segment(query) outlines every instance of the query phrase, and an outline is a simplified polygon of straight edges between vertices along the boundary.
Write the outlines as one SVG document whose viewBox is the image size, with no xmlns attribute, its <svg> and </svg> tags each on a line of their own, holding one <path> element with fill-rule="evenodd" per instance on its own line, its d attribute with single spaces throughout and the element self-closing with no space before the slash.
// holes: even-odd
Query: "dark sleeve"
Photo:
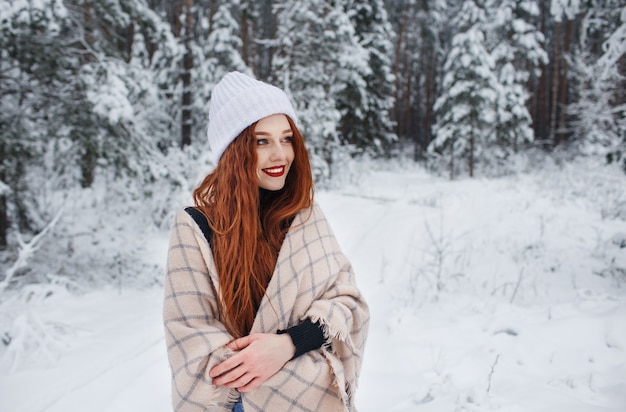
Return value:
<svg viewBox="0 0 626 412">
<path fill-rule="evenodd" d="M 284 330 L 279 330 L 278 334 L 288 333 L 290 336 L 296 349 L 295 354 L 292 359 L 296 358 L 312 350 L 320 348 L 325 342 L 324 334 L 320 322 L 313 323 L 310 319 L 307 318 L 300 324 Z"/>
</svg>

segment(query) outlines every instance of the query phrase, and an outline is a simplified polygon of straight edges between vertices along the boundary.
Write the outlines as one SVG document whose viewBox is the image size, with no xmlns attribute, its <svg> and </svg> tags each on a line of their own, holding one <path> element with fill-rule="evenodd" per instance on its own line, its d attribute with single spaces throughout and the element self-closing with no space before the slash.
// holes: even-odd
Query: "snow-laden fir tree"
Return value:
<svg viewBox="0 0 626 412">
<path fill-rule="evenodd" d="M 209 80 L 210 84 L 214 85 L 227 73 L 231 71 L 240 71 L 250 75 L 251 71 L 245 63 L 242 57 L 242 40 L 240 36 L 241 30 L 241 24 L 233 15 L 233 11 L 237 9 L 239 1 L 231 2 L 226 1 L 221 4 L 213 17 L 213 21 L 211 26 L 211 30 L 203 47 L 206 66 L 210 68 L 210 76 Z"/>
<path fill-rule="evenodd" d="M 485 37 L 482 28 L 485 22 L 485 12 L 473 1 L 469 0 L 464 2 L 453 21 L 453 27 L 457 27 L 459 31 L 452 39 L 452 44 L 443 67 L 443 80 L 440 95 L 433 106 L 437 117 L 434 133 L 435 137 L 428 147 L 429 153 L 442 162 L 447 162 L 451 179 L 463 167 L 462 160 L 466 165 L 470 176 L 474 176 L 475 164 L 490 155 L 489 151 L 493 149 L 495 136 L 497 91 L 500 86 L 495 73 L 495 62 L 486 48 Z"/>
<path fill-rule="evenodd" d="M 81 132 L 80 141 L 85 143 L 71 146 L 75 148 L 84 146 L 89 149 L 88 153 L 96 159 L 95 165 L 90 171 L 95 175 L 98 168 L 108 173 L 113 172 L 115 176 L 131 175 L 136 182 L 144 182 L 153 179 L 157 167 L 152 155 L 160 140 L 149 132 L 158 130 L 168 132 L 167 125 L 154 126 L 150 124 L 155 118 L 167 118 L 167 105 L 162 103 L 156 80 L 160 77 L 159 68 L 164 69 L 166 77 L 174 73 L 169 65 L 174 66 L 181 55 L 181 50 L 174 40 L 169 28 L 154 11 L 149 8 L 144 0 L 120 1 L 100 0 L 72 9 L 77 31 L 85 33 L 86 55 L 78 73 L 85 90 L 87 101 L 91 106 L 90 114 L 93 118 L 91 123 L 96 129 L 88 133 Z M 137 43 L 138 53 L 149 44 L 151 50 L 147 53 L 147 59 L 133 59 L 135 42 L 139 36 L 143 39 Z M 108 37 L 107 33 L 129 33 L 128 37 L 113 35 Z M 83 179 L 83 187 L 89 185 Z M 75 127 L 80 131 L 82 124 Z"/>
<path fill-rule="evenodd" d="M 155 60 L 154 50 L 172 46 L 170 30 L 142 0 L 119 3 L 115 1 L 67 2 L 48 0 L 39 2 L 4 2 L 1 36 L 4 71 L 2 91 L 2 151 L 8 155 L 3 156 L 1 178 L 11 189 L 5 210 L 7 224 L 22 230 L 37 230 L 45 225 L 58 205 L 48 203 L 55 199 L 50 194 L 93 185 L 98 174 L 114 178 L 130 175 L 139 188 L 160 173 L 154 157 L 156 142 L 151 121 L 158 116 L 159 96 L 154 79 L 155 68 L 142 66 Z M 141 58 L 133 53 L 133 44 L 140 34 L 144 42 L 138 46 L 148 53 Z M 147 43 L 153 51 L 148 52 Z"/>
<path fill-rule="evenodd" d="M 82 85 L 75 74 L 80 64 L 76 55 L 72 55 L 68 49 L 73 42 L 68 33 L 72 26 L 68 11 L 61 1 L 50 0 L 35 3 L 23 2 L 1 2 L 0 7 L 0 86 L 0 179 L 3 189 L 0 195 L 0 247 L 7 247 L 10 229 L 22 231 L 36 230 L 45 225 L 46 205 L 41 205 L 41 194 L 46 192 L 51 184 L 66 184 L 59 181 L 66 165 L 47 154 L 58 145 L 58 135 L 68 135 L 75 129 L 74 124 L 88 112 L 89 108 Z M 75 165 L 68 165 L 73 172 L 62 178 L 74 183 L 77 173 Z M 66 120 L 65 116 L 69 107 L 77 108 Z M 81 103 L 87 103 L 85 108 L 80 107 Z M 86 123 L 85 127 L 88 131 L 90 126 Z M 47 177 L 42 183 L 42 175 Z"/>
<path fill-rule="evenodd" d="M 349 0 L 346 7 L 349 16 L 354 26 L 359 43 L 367 51 L 369 71 L 362 74 L 365 84 L 349 84 L 344 91 L 340 94 L 338 104 L 342 114 L 341 129 L 341 137 L 344 142 L 355 146 L 360 150 L 376 155 L 388 152 L 391 144 L 397 139 L 393 131 L 393 125 L 390 119 L 390 112 L 393 106 L 393 85 L 392 62 L 393 46 L 391 42 L 393 31 L 382 0 Z"/>
<path fill-rule="evenodd" d="M 130 72 L 138 84 L 138 88 L 141 92 L 141 103 L 133 105 L 138 124 L 142 124 L 142 130 L 157 146 L 163 153 L 167 153 L 169 147 L 178 142 L 180 124 L 176 115 L 180 104 L 180 93 L 176 93 L 179 81 L 179 69 L 178 65 L 182 57 L 183 49 L 176 41 L 167 25 L 157 20 L 152 20 L 154 30 L 147 30 L 144 26 L 148 22 L 140 21 L 133 21 L 134 26 L 131 55 L 128 67 Z"/>
<path fill-rule="evenodd" d="M 565 19 L 568 20 L 573 20 L 576 16 L 581 10 L 581 7 L 584 7 L 583 1 L 579 0 L 550 0 L 550 13 L 558 23 Z"/>
<path fill-rule="evenodd" d="M 446 57 L 444 45 L 449 43 L 454 29 L 449 16 L 451 12 L 446 0 L 428 0 L 417 3 L 422 7 L 418 13 L 417 18 L 419 29 L 419 53 L 413 53 L 414 65 L 417 70 L 414 82 L 419 90 L 411 99 L 418 110 L 420 122 L 409 128 L 409 130 L 415 129 L 415 137 L 414 160 L 423 160 L 427 151 L 427 147 L 433 139 L 433 126 L 435 122 L 434 104 L 439 93 L 442 67 Z"/>
<path fill-rule="evenodd" d="M 531 116 L 526 105 L 529 98 L 528 83 L 531 77 L 539 77 L 541 65 L 548 63 L 548 57 L 543 47 L 544 37 L 533 24 L 539 12 L 536 0 L 493 0 L 488 3 L 489 17 L 485 25 L 487 36 L 487 46 L 493 57 L 500 86 L 497 90 L 497 117 L 495 145 L 490 151 L 493 163 L 503 163 L 511 153 L 518 151 L 521 145 L 532 142 L 534 138 Z"/>
<path fill-rule="evenodd" d="M 577 95 L 575 101 L 568 106 L 568 112 L 573 118 L 572 123 L 575 142 L 581 152 L 587 154 L 599 154 L 605 156 L 609 162 L 621 160 L 624 168 L 626 168 L 626 128 L 626 95 L 624 91 L 626 79 L 620 69 L 620 65 L 626 54 L 626 6 L 619 7 L 616 1 L 611 4 L 596 3 L 587 12 L 583 20 L 581 42 L 574 55 L 572 67 L 574 81 L 577 85 Z M 594 43 L 599 43 L 599 48 L 594 47 Z"/>
<path fill-rule="evenodd" d="M 212 90 L 222 77 L 230 71 L 239 71 L 251 75 L 251 71 L 242 59 L 241 23 L 235 16 L 240 1 L 224 1 L 219 4 L 214 16 L 202 16 L 201 25 L 203 32 L 207 33 L 206 38 L 196 42 L 195 59 L 197 63 L 195 68 L 193 81 L 195 94 L 194 99 L 194 123 L 199 142 L 206 142 L 206 129 L 208 122 L 208 107 Z"/>
<path fill-rule="evenodd" d="M 278 28 L 277 33 L 277 50 L 273 60 L 273 75 L 276 82 L 292 96 L 299 117 L 300 127 L 304 134 L 311 154 L 315 177 L 321 179 L 330 177 L 333 162 L 345 155 L 346 149 L 342 148 L 340 137 L 341 113 L 338 102 L 341 94 L 345 92 L 347 85 L 358 88 L 360 92 L 365 90 L 366 83 L 362 75 L 370 71 L 367 64 L 368 54 L 358 42 L 351 22 L 345 11 L 344 4 L 340 1 L 317 0 L 305 1 L 290 0 L 282 3 L 277 7 Z"/>
</svg>

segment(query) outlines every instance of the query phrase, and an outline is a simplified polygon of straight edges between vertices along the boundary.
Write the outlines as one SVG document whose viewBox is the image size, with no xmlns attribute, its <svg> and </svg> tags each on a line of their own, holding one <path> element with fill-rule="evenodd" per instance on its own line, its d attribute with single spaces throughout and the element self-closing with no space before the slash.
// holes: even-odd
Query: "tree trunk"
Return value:
<svg viewBox="0 0 626 412">
<path fill-rule="evenodd" d="M 413 74 L 408 68 L 405 73 L 405 85 L 403 93 L 403 101 L 402 106 L 404 111 L 403 114 L 403 118 L 402 122 L 403 126 L 403 135 L 408 137 L 415 132 L 411 130 L 410 124 L 413 109 L 412 105 L 413 81 Z M 415 141 L 415 137 L 411 136 L 412 140 Z"/>
<path fill-rule="evenodd" d="M 88 188 L 92 186 L 95 180 L 96 171 L 98 156 L 97 152 L 98 150 L 96 141 L 87 136 L 81 136 L 83 130 L 76 130 L 77 139 L 83 140 L 84 152 L 81 157 L 79 166 L 81 171 L 81 177 L 80 182 L 82 188 Z"/>
<path fill-rule="evenodd" d="M 0 250 L 5 250 L 8 245 L 8 232 L 9 222 L 7 210 L 7 200 L 5 195 L 0 195 Z"/>
<path fill-rule="evenodd" d="M 419 72 L 415 74 L 417 76 L 415 92 L 416 93 L 415 100 L 418 106 L 417 113 L 418 119 L 411 119 L 415 122 L 420 126 L 416 128 L 411 128 L 413 134 L 414 150 L 413 157 L 414 161 L 419 161 L 421 156 L 423 144 L 424 134 L 422 129 L 424 120 L 420 108 L 422 111 L 424 106 L 419 107 L 420 103 L 424 101 L 424 99 L 422 95 L 423 89 L 420 85 L 422 83 L 421 78 L 424 71 L 420 68 Z"/>
<path fill-rule="evenodd" d="M 469 165 L 469 176 L 472 177 L 474 176 L 474 151 L 475 141 L 474 132 L 473 129 L 470 135 L 470 145 L 468 161 Z"/>
<path fill-rule="evenodd" d="M 9 223 L 7 207 L 7 198 L 4 193 L 0 192 L 0 250 L 6 249 L 8 245 L 8 235 Z M 4 163 L 5 155 L 6 157 L 5 148 L 5 142 L 0 141 L 0 162 Z M 0 166 L 0 181 L 2 184 L 6 184 L 5 179 L 5 175 L 4 171 Z"/>
<path fill-rule="evenodd" d="M 169 22 L 172 28 L 172 31 L 175 37 L 180 38 L 181 36 L 182 26 L 181 17 L 183 9 L 183 5 L 186 0 L 176 0 L 168 3 L 169 7 Z"/>
<path fill-rule="evenodd" d="M 565 109 L 568 103 L 568 64 L 567 59 L 563 59 L 562 64 L 562 68 L 560 72 L 560 78 L 559 82 L 560 84 L 559 107 L 561 108 L 560 113 L 558 127 L 557 131 L 560 135 L 559 142 L 563 142 L 566 137 L 565 130 L 566 130 L 567 112 Z M 567 56 L 570 51 L 571 40 L 573 27 L 573 20 L 567 20 L 565 26 L 565 35 L 564 46 L 562 51 L 562 55 Z"/>
<path fill-rule="evenodd" d="M 192 124 L 192 108 L 193 98 L 191 81 L 192 79 L 192 71 L 194 66 L 193 59 L 193 54 L 191 46 L 191 41 L 193 33 L 193 17 L 192 12 L 193 0 L 185 0 L 185 31 L 184 36 L 185 54 L 183 58 L 183 71 L 182 76 L 183 89 L 182 100 L 181 123 L 181 148 L 191 144 Z"/>
<path fill-rule="evenodd" d="M 272 10 L 272 0 L 264 0 L 260 2 L 260 18 L 261 20 L 258 26 L 261 40 L 266 40 L 275 38 L 276 22 L 276 17 Z M 256 73 L 259 78 L 266 81 L 270 80 L 272 63 L 273 51 L 272 47 L 264 43 L 260 43 L 258 46 Z"/>
<path fill-rule="evenodd" d="M 548 65 L 542 65 L 542 71 L 536 86 L 533 100 L 534 106 L 532 113 L 534 114 L 534 131 L 535 137 L 540 139 L 541 141 L 545 141 L 550 135 L 550 112 L 548 88 Z"/>
<path fill-rule="evenodd" d="M 546 64 L 541 64 L 541 72 L 538 78 L 531 76 L 528 89 L 531 93 L 532 98 L 529 102 L 531 106 L 528 111 L 532 114 L 535 141 L 541 141 L 542 147 L 550 136 L 550 113 L 549 86 L 549 66 Z M 540 32 L 546 34 L 547 16 L 549 14 L 548 5 L 544 2 L 539 2 L 540 12 L 540 19 L 539 28 Z"/>
<path fill-rule="evenodd" d="M 246 66 L 250 67 L 249 60 L 249 50 L 250 44 L 249 40 L 248 13 L 247 9 L 244 9 L 241 15 L 241 24 L 240 22 L 241 32 L 242 48 L 241 53 L 242 59 Z"/>
<path fill-rule="evenodd" d="M 619 106 L 626 103 L 626 53 L 619 58 L 618 68 L 619 72 L 622 76 L 622 80 L 620 82 L 621 85 L 618 85 L 617 90 L 615 94 L 615 106 Z"/>
<path fill-rule="evenodd" d="M 400 121 L 401 117 L 400 92 L 401 88 L 400 79 L 403 77 L 400 75 L 401 67 L 401 60 L 403 56 L 406 56 L 406 50 L 404 50 L 404 33 L 407 22 L 407 18 L 405 14 L 400 25 L 398 30 L 395 50 L 394 65 L 393 69 L 394 77 L 393 85 L 394 101 L 394 118 L 396 125 L 396 133 L 399 139 L 402 139 L 403 135 L 402 125 Z"/>
<path fill-rule="evenodd" d="M 7 196 L 0 188 L 0 250 L 4 250 L 8 245 L 8 239 L 9 223 L 7 207 Z M 0 140 L 0 180 L 1 184 L 6 184 L 6 175 L 5 170 L 6 164 L 7 144 L 4 137 Z M 3 59 L 0 59 L 0 73 L 4 73 Z M 0 127 L 5 131 L 6 122 L 0 122 Z M 0 98 L 0 110 L 4 110 L 3 105 L 3 100 Z M 2 83 L 4 84 L 4 79 Z"/>
<path fill-rule="evenodd" d="M 450 164 L 449 162 L 450 168 L 450 180 L 454 180 L 454 144 L 457 136 L 453 136 L 450 146 Z"/>
<path fill-rule="evenodd" d="M 555 22 L 554 44 L 553 69 L 553 80 L 551 97 L 551 124 L 550 135 L 554 146 L 558 146 L 561 142 L 561 135 L 557 129 L 558 125 L 558 107 L 559 99 L 558 101 L 559 91 L 560 70 L 561 52 L 561 22 Z"/>
<path fill-rule="evenodd" d="M 433 118 L 433 110 L 436 94 L 436 57 L 433 52 L 433 60 L 427 66 L 426 75 L 424 85 L 426 96 L 424 106 L 425 114 L 423 120 L 423 130 L 426 135 L 422 138 L 423 144 L 422 150 L 426 150 L 432 139 L 431 133 Z"/>
<path fill-rule="evenodd" d="M 132 55 L 133 44 L 134 40 L 135 28 L 134 22 L 131 22 L 126 28 L 125 32 L 123 37 L 125 41 L 124 46 L 124 50 L 126 57 L 126 62 L 130 62 Z"/>
</svg>

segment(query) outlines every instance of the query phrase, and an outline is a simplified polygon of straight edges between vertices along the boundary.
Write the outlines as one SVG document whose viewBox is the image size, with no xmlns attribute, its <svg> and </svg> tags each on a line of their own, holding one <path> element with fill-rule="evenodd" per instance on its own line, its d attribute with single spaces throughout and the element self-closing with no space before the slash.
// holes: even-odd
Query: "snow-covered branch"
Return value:
<svg viewBox="0 0 626 412">
<path fill-rule="evenodd" d="M 17 233 L 18 249 L 18 257 L 12 266 L 6 271 L 4 279 L 0 283 L 0 293 L 6 289 L 17 272 L 21 269 L 27 266 L 27 262 L 38 249 L 44 237 L 49 233 L 59 220 L 63 212 L 63 208 L 61 208 L 53 219 L 37 234 L 28 242 L 24 242 L 19 232 Z"/>
</svg>

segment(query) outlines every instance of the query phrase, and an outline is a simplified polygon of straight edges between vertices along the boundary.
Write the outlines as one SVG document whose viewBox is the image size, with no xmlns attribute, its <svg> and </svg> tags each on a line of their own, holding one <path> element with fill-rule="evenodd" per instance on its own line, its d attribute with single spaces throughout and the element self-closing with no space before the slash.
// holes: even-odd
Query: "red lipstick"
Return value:
<svg viewBox="0 0 626 412">
<path fill-rule="evenodd" d="M 285 171 L 285 166 L 279 166 L 277 167 L 262 169 L 264 173 L 270 176 L 271 177 L 280 177 L 284 175 Z"/>
</svg>

